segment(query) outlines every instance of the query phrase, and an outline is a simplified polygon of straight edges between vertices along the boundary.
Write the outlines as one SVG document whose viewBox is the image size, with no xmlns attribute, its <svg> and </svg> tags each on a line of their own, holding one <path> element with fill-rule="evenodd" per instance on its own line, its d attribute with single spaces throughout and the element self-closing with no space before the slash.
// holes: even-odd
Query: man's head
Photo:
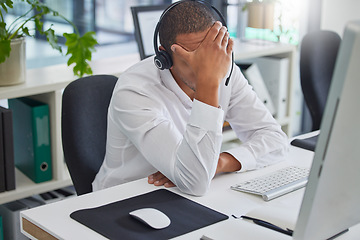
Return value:
<svg viewBox="0 0 360 240">
<path fill-rule="evenodd" d="M 159 28 L 159 35 L 160 43 L 171 56 L 172 54 L 170 48 L 176 41 L 176 37 L 181 34 L 185 34 L 192 33 L 202 32 L 210 28 L 215 22 L 215 18 L 210 8 L 203 3 L 195 1 L 185 1 L 171 8 L 163 17 Z"/>
<path fill-rule="evenodd" d="M 217 88 L 219 83 L 225 77 L 231 63 L 231 54 L 233 46 L 233 41 L 229 38 L 229 34 L 226 27 L 220 21 L 216 21 L 213 12 L 212 7 L 196 1 L 181 1 L 178 5 L 174 5 L 165 12 L 157 26 L 161 43 L 160 50 L 154 60 L 157 67 L 161 69 L 170 69 L 172 75 L 175 80 L 183 91 L 192 99 L 197 88 L 198 80 L 201 79 L 200 86 L 209 80 L 210 86 L 216 86 L 213 89 Z M 218 14 L 223 21 L 223 19 L 220 13 Z M 156 41 L 154 37 L 154 46 Z M 166 53 L 162 52 L 166 49 Z M 163 65 L 162 60 L 165 60 Z"/>
</svg>

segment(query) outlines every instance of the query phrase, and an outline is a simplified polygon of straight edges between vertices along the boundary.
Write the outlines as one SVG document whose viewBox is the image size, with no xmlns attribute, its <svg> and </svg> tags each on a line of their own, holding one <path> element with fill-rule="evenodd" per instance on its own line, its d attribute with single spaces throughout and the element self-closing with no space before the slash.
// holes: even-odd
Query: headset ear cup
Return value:
<svg viewBox="0 0 360 240">
<path fill-rule="evenodd" d="M 161 52 L 160 50 L 156 56 L 155 55 L 154 62 L 155 64 L 160 70 L 169 69 L 172 67 L 172 60 L 170 55 L 165 51 L 161 50 Z"/>
</svg>

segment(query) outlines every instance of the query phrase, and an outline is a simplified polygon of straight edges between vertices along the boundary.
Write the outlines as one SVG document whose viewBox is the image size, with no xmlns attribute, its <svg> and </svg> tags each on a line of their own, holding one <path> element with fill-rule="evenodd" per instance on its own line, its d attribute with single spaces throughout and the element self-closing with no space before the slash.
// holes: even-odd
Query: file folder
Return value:
<svg viewBox="0 0 360 240">
<path fill-rule="evenodd" d="M 95 231 L 109 239 L 157 239 L 169 239 L 198 229 L 224 220 L 228 219 L 228 216 L 197 203 L 170 191 L 165 189 L 160 189 L 116 202 L 94 208 L 78 210 L 70 214 L 70 217 Z M 171 222 L 169 226 L 163 229 L 152 229 L 129 215 L 130 211 L 146 207 L 155 208 L 163 212 L 170 218 Z"/>
<path fill-rule="evenodd" d="M 28 98 L 19 98 L 15 99 L 9 99 L 9 107 L 13 112 L 14 140 L 14 155 L 16 167 L 27 176 L 36 183 L 47 181 L 52 179 L 51 143 L 50 138 L 49 108 L 47 104 Z"/>
<path fill-rule="evenodd" d="M 267 87 L 261 74 L 259 68 L 256 63 L 248 64 L 242 63 L 244 64 L 238 64 L 238 65 L 246 78 L 249 82 L 249 83 L 253 88 L 259 98 L 264 104 L 273 116 L 276 114 L 276 110 L 274 104 Z"/>
<path fill-rule="evenodd" d="M 3 225 L 2 217 L 0 214 L 0 240 L 4 240 Z"/>
<path fill-rule="evenodd" d="M 285 57 L 276 57 L 273 56 L 269 57 L 261 57 L 254 60 L 258 66 L 261 74 L 263 78 L 273 102 L 276 110 L 276 118 L 280 120 L 287 116 L 288 96 L 289 69 L 289 58 Z"/>
<path fill-rule="evenodd" d="M 5 191 L 5 163 L 4 154 L 3 137 L 2 117 L 2 116 L 1 112 L 0 114 L 0 193 Z"/>
<path fill-rule="evenodd" d="M 4 176 L 5 190 L 7 191 L 14 190 L 15 188 L 15 167 L 14 160 L 13 125 L 13 119 L 12 110 L 5 108 L 4 108 L 0 106 L 0 112 L 1 116 L 0 117 L 2 121 L 2 136 L 4 167 Z"/>
</svg>

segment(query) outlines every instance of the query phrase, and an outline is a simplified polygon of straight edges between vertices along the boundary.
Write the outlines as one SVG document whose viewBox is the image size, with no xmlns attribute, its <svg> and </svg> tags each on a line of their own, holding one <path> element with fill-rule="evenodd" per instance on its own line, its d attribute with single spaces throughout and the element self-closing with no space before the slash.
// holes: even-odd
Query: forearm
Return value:
<svg viewBox="0 0 360 240">
<path fill-rule="evenodd" d="M 269 130 L 267 131 L 263 130 L 256 133 L 256 136 L 254 136 L 249 140 L 244 142 L 238 147 L 231 149 L 225 151 L 241 161 L 242 167 L 240 172 L 261 168 L 278 162 L 284 160 L 284 158 L 288 149 L 288 141 L 286 135 L 280 130 Z"/>
<path fill-rule="evenodd" d="M 214 107 L 219 107 L 219 98 L 218 93 L 219 95 L 219 89 L 218 80 L 214 81 L 215 80 L 211 81 L 210 79 L 198 79 L 195 93 L 194 98 L 202 102 Z"/>
<path fill-rule="evenodd" d="M 236 92 L 229 105 L 231 107 L 226 113 L 226 119 L 231 125 L 232 130 L 236 133 L 236 136 L 241 140 L 241 145 L 235 148 L 226 150 L 226 152 L 230 154 L 241 162 L 241 172 L 260 168 L 277 162 L 283 160 L 288 147 L 288 142 L 286 134 L 282 131 L 281 127 L 266 108 L 260 99 L 256 95 L 247 81 L 241 73 L 239 68 L 235 68 L 233 75 L 233 77 L 239 80 L 232 81 L 233 92 Z M 221 102 L 220 104 L 225 106 L 227 105 Z"/>
<path fill-rule="evenodd" d="M 215 174 L 216 170 L 222 142 L 222 130 L 223 110 L 209 106 L 199 101 L 195 100 L 193 104 L 193 108 L 184 132 L 181 139 L 176 146 L 163 147 L 163 152 L 153 152 L 150 141 L 140 145 L 148 146 L 144 149 L 143 154 L 152 165 L 169 179 L 183 192 L 193 195 L 202 195 L 207 191 L 211 181 Z M 143 140 L 147 140 L 148 137 L 156 131 L 156 136 L 150 139 L 157 139 L 158 143 L 165 146 L 168 141 L 164 136 L 168 134 L 170 139 L 172 136 L 167 128 L 161 127 L 161 132 L 158 125 L 157 129 L 153 128 L 146 136 Z"/>
<path fill-rule="evenodd" d="M 215 174 L 222 140 L 221 132 L 205 132 L 195 127 L 191 130 L 187 130 L 187 132 L 184 136 L 184 139 L 177 152 L 174 166 L 173 179 L 174 184 L 182 191 L 186 193 L 199 196 L 205 194 L 209 187 L 211 181 Z"/>
</svg>

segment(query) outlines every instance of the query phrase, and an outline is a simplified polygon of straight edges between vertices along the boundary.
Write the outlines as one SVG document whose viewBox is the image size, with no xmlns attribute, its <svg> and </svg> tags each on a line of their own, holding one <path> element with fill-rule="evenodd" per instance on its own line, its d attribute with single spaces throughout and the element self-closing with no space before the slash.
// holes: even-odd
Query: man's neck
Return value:
<svg viewBox="0 0 360 240">
<path fill-rule="evenodd" d="M 175 81 L 185 94 L 189 96 L 189 97 L 192 101 L 194 100 L 195 90 L 193 89 L 184 82 L 186 81 L 182 81 L 179 76 L 177 76 L 175 72 L 171 70 L 170 71 Z"/>
</svg>

